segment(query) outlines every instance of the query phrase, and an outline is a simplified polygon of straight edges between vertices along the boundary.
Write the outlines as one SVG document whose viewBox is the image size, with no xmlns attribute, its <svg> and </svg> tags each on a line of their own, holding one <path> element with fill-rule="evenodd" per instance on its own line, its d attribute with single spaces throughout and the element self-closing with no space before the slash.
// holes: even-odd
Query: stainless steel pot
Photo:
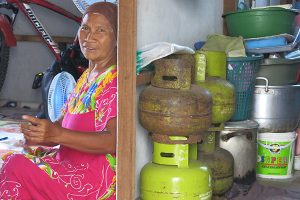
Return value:
<svg viewBox="0 0 300 200">
<path fill-rule="evenodd" d="M 300 113 L 300 85 L 271 86 L 270 87 L 268 83 L 268 79 L 261 77 L 256 78 L 265 81 L 265 85 L 256 85 L 254 91 L 253 108 L 251 118 L 259 123 L 259 132 L 289 132 L 295 130 L 299 119 Z"/>
<path fill-rule="evenodd" d="M 268 79 L 270 85 L 279 86 L 281 85 L 296 84 L 297 76 L 297 71 L 300 70 L 300 59 L 292 59 L 294 60 L 289 59 L 277 58 L 267 58 L 269 59 L 264 59 L 260 66 L 256 75 L 258 77 L 264 77 Z M 256 85 L 264 85 L 266 81 L 262 80 L 258 79 L 257 81 L 256 79 Z"/>
<path fill-rule="evenodd" d="M 245 121 L 227 122 L 225 125 L 224 130 L 220 132 L 219 142 L 220 147 L 225 149 L 229 151 L 233 155 L 234 159 L 234 181 L 238 183 L 245 184 L 251 184 L 255 181 L 256 177 L 256 172 L 255 174 L 256 166 L 256 161 L 257 153 L 256 140 L 258 128 L 258 123 L 254 121 L 250 120 Z"/>
</svg>

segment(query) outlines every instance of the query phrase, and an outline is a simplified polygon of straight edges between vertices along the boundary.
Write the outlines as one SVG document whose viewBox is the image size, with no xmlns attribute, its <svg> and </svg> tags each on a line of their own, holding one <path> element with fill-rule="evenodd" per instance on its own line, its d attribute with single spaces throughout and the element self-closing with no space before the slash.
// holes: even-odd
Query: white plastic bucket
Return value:
<svg viewBox="0 0 300 200">
<path fill-rule="evenodd" d="M 257 139 L 257 158 L 256 173 L 257 177 L 266 178 L 279 179 L 283 179 L 290 178 L 294 175 L 292 174 L 293 166 L 294 155 L 296 134 L 295 132 L 287 132 L 285 133 L 262 133 L 258 134 Z"/>
</svg>

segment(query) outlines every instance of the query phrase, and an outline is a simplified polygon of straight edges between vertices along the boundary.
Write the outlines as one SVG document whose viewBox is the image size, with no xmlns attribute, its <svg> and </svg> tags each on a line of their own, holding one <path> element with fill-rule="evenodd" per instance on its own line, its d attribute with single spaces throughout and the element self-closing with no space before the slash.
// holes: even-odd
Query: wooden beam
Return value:
<svg viewBox="0 0 300 200">
<path fill-rule="evenodd" d="M 136 0 L 119 0 L 119 4 L 118 45 L 118 126 L 117 149 L 117 200 L 133 200 L 135 192 L 135 167 L 136 127 L 136 60 Z"/>
<path fill-rule="evenodd" d="M 43 42 L 43 38 L 42 40 L 41 36 L 37 35 L 15 35 L 15 36 L 17 40 L 17 41 L 21 41 L 38 42 Z M 74 41 L 75 37 L 71 37 L 57 36 L 52 36 L 52 39 L 57 43 L 72 43 Z"/>
<path fill-rule="evenodd" d="M 223 12 L 225 13 L 227 12 L 231 12 L 235 11 L 236 4 L 236 0 L 223 0 L 223 6 L 224 4 L 223 8 Z"/>
<path fill-rule="evenodd" d="M 236 9 L 236 0 L 223 0 L 223 14 L 230 12 L 234 12 Z M 223 34 L 226 35 L 228 34 L 226 22 L 226 21 L 223 17 Z"/>
</svg>

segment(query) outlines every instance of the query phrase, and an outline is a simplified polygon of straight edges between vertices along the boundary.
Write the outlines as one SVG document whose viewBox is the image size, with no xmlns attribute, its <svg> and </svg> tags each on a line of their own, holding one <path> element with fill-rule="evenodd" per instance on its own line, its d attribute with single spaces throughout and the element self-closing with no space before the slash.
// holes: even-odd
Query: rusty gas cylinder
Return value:
<svg viewBox="0 0 300 200">
<path fill-rule="evenodd" d="M 153 133 L 177 136 L 187 136 L 193 134 L 199 134 L 208 129 L 211 123 L 212 111 L 212 98 L 210 93 L 205 89 L 197 85 L 191 84 L 191 78 L 192 62 L 177 56 L 178 57 L 168 57 L 157 60 L 154 62 L 155 70 L 155 74 L 150 86 L 147 87 L 141 92 L 139 100 L 139 116 L 141 124 L 144 128 Z"/>
<path fill-rule="evenodd" d="M 222 195 L 228 191 L 232 187 L 234 178 L 234 159 L 231 153 L 224 149 L 219 147 L 219 134 L 216 132 L 206 132 L 201 135 L 203 143 L 198 144 L 198 160 L 208 165 L 212 171 L 213 189 L 213 195 L 217 196 Z"/>
</svg>

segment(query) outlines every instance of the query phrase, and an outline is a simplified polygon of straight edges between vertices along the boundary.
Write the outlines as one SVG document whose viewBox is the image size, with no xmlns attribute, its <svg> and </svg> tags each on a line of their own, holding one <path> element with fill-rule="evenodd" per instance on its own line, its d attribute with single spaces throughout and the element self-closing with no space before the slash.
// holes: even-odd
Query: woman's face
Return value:
<svg viewBox="0 0 300 200">
<path fill-rule="evenodd" d="M 103 15 L 96 13 L 87 13 L 82 20 L 81 26 L 78 32 L 78 37 L 81 50 L 85 58 L 95 63 L 104 61 L 114 56 L 117 43 L 113 30 L 109 22 Z"/>
</svg>

